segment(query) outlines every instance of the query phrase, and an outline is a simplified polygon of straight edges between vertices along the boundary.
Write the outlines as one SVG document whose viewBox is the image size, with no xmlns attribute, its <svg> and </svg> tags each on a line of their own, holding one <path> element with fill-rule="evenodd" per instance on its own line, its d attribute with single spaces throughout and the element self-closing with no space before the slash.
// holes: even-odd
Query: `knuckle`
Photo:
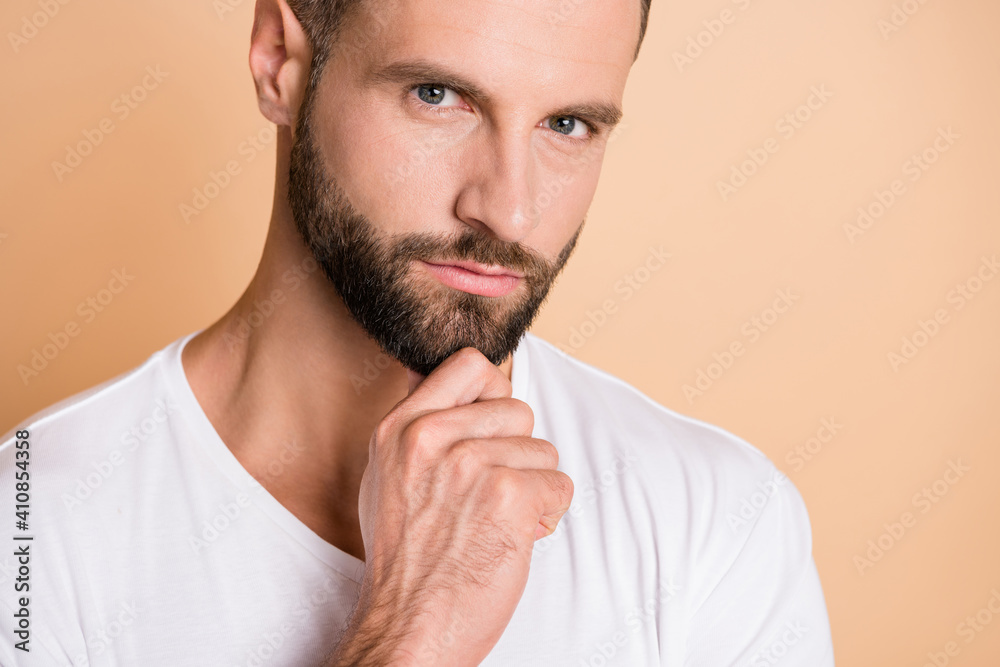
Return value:
<svg viewBox="0 0 1000 667">
<path fill-rule="evenodd" d="M 550 476 L 550 483 L 553 489 L 556 493 L 561 498 L 568 504 L 572 498 L 574 493 L 574 484 L 571 478 L 561 471 L 555 471 L 555 474 Z"/>
<path fill-rule="evenodd" d="M 537 445 L 540 452 L 545 458 L 546 467 L 554 469 L 558 468 L 559 458 L 559 454 L 557 449 L 551 442 L 541 439 L 532 439 Z"/>
<path fill-rule="evenodd" d="M 518 502 L 520 495 L 520 483 L 514 470 L 507 468 L 499 467 L 494 472 L 490 485 L 491 494 L 496 504 L 502 508 L 509 508 L 515 506 Z"/>
<path fill-rule="evenodd" d="M 509 408 L 501 401 L 496 403 L 484 404 L 484 409 L 488 407 L 489 409 L 488 415 L 482 424 L 487 430 L 496 431 L 500 431 L 503 427 L 507 420 L 506 414 Z"/>
<path fill-rule="evenodd" d="M 448 461 L 452 474 L 462 480 L 469 480 L 477 476 L 482 469 L 484 462 L 482 452 L 470 441 L 459 441 L 449 450 Z"/>
<path fill-rule="evenodd" d="M 411 421 L 403 428 L 400 436 L 401 444 L 409 457 L 422 458 L 430 452 L 436 440 L 436 426 L 434 417 L 432 413 L 417 417 Z"/>
<path fill-rule="evenodd" d="M 396 420 L 393 414 L 391 413 L 387 415 L 377 424 L 373 434 L 373 444 L 377 447 L 389 441 L 396 429 Z"/>
</svg>

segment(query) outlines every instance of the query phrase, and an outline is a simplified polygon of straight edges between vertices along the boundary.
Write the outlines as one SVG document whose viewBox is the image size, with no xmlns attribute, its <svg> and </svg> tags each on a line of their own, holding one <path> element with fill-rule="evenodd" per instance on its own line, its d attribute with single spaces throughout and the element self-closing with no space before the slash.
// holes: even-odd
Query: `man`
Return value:
<svg viewBox="0 0 1000 667">
<path fill-rule="evenodd" d="M 643 0 L 509 2 L 258 0 L 249 56 L 261 112 L 278 127 L 277 174 L 271 225 L 258 271 L 240 301 L 211 327 L 179 338 L 135 369 L 38 413 L 5 437 L 0 450 L 0 498 L 29 494 L 31 511 L 24 530 L 3 522 L 16 555 L 3 562 L 3 665 L 663 665 L 833 665 L 829 628 L 804 505 L 794 488 L 759 451 L 729 433 L 661 407 L 632 387 L 525 332 L 580 234 L 649 11 Z"/>
</svg>

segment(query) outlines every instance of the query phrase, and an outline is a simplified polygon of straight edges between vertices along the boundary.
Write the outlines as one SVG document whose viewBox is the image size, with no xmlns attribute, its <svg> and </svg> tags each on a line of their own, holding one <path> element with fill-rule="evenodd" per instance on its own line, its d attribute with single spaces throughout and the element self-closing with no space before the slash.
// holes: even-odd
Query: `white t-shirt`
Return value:
<svg viewBox="0 0 1000 667">
<path fill-rule="evenodd" d="M 0 661 L 3 665 L 281 667 L 316 665 L 335 644 L 359 590 L 365 563 L 324 541 L 265 490 L 238 462 L 214 429 L 193 394 L 181 365 L 181 349 L 196 331 L 173 342 L 138 367 L 37 413 L 0 440 L 0 615 Z M 826 667 L 834 663 L 827 611 L 812 555 L 810 523 L 800 494 L 760 451 L 725 430 L 665 409 L 623 381 L 571 357 L 528 332 L 513 356 L 512 395 L 530 404 L 535 416 L 534 436 L 553 442 L 560 454 L 559 468 L 572 478 L 576 493 L 556 532 L 535 544 L 526 590 L 501 638 L 482 665 L 486 667 L 537 665 L 579 667 L 623 666 L 720 667 L 729 665 Z M 28 530 L 17 530 L 15 475 L 26 467 L 30 475 Z M 30 654 L 15 648 L 22 598 L 27 597 Z M 15 431 L 28 430 L 28 465 L 18 465 Z M 275 473 L 301 451 L 290 442 L 268 474 Z M 461 636 L 442 636 L 440 650 Z"/>
</svg>

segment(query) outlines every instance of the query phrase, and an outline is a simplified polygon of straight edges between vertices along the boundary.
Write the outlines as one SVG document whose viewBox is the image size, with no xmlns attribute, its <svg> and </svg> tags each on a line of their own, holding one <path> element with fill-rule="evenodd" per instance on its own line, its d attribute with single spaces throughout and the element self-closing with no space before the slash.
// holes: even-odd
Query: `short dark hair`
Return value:
<svg viewBox="0 0 1000 667">
<path fill-rule="evenodd" d="M 313 51 L 310 79 L 310 88 L 315 86 L 322 71 L 332 52 L 334 46 L 338 44 L 343 29 L 355 15 L 362 4 L 362 0 L 286 0 L 288 5 L 295 15 L 304 29 Z M 640 32 L 633 59 L 637 58 L 646 30 L 651 0 L 640 0 L 641 4 Z M 351 43 L 341 44 L 343 53 L 349 53 L 352 47 L 357 51 L 365 48 L 365 37 L 360 35 Z M 374 0 L 365 0 L 370 3 Z"/>
</svg>

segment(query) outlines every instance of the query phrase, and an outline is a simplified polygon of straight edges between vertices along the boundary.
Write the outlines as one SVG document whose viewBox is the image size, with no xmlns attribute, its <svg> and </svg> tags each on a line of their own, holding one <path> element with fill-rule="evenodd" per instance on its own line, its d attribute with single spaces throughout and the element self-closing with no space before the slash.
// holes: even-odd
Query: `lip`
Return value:
<svg viewBox="0 0 1000 667">
<path fill-rule="evenodd" d="M 503 267 L 487 266 L 472 262 L 462 261 L 450 262 L 446 264 L 436 264 L 418 260 L 441 282 L 455 289 L 484 296 L 497 297 L 510 293 L 519 285 L 523 276 Z"/>
<path fill-rule="evenodd" d="M 506 275 L 520 278 L 524 275 L 501 266 L 497 266 L 493 265 L 489 266 L 470 261 L 461 260 L 463 261 L 452 261 L 436 263 L 424 262 L 436 266 L 455 266 L 476 273 L 483 275 L 492 276 Z"/>
</svg>

